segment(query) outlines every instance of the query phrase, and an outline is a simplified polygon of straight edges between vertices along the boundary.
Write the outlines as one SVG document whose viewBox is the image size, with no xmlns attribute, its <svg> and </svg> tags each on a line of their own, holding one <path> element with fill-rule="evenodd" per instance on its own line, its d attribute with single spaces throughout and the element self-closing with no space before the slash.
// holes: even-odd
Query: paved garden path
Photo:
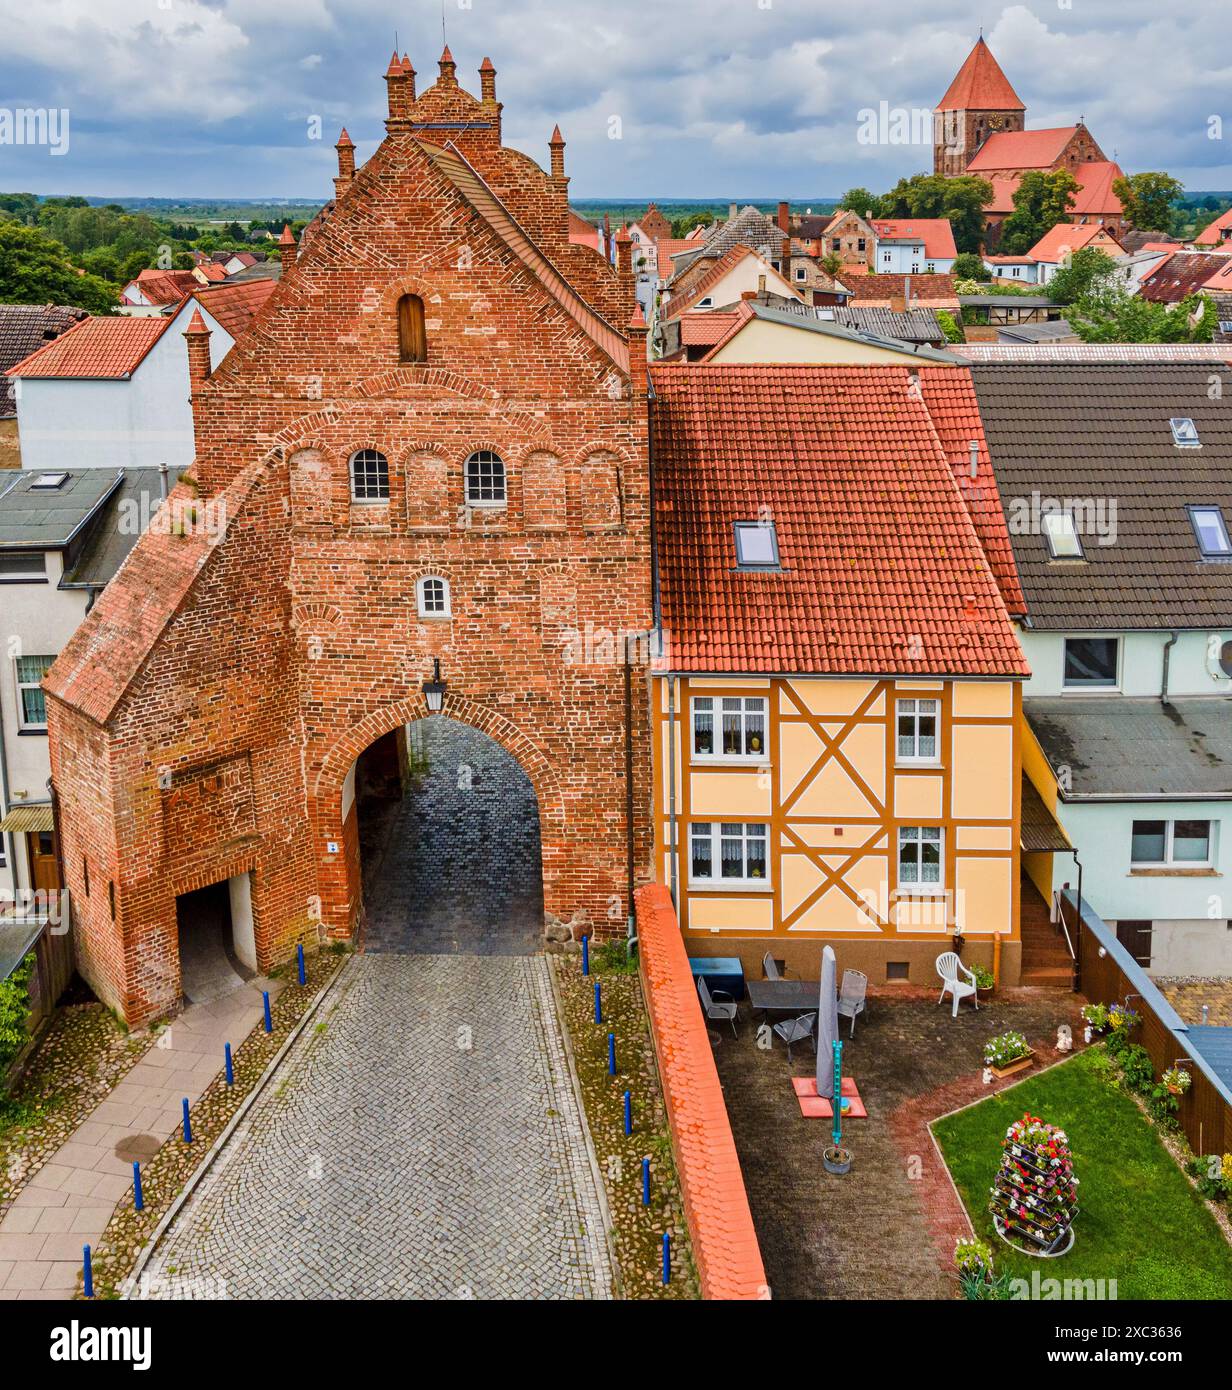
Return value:
<svg viewBox="0 0 1232 1390">
<path fill-rule="evenodd" d="M 595 1174 L 567 1067 L 545 958 L 373 954 L 353 957 L 281 1066 L 175 1218 L 147 1266 L 145 1296 L 257 1298 L 598 1298 L 612 1296 L 609 1256 Z"/>
<path fill-rule="evenodd" d="M 20 1191 L 0 1224 L 0 1299 L 71 1299 L 82 1270 L 82 1245 L 96 1243 L 107 1225 L 116 1204 L 132 1187 L 132 1161 L 149 1159 L 179 1124 L 183 1097 L 194 1103 L 222 1068 L 225 1042 L 237 1048 L 262 1016 L 262 987 L 276 994 L 280 983 L 258 980 L 209 1003 L 190 1006 L 159 1034 L 158 1039 Z"/>
</svg>

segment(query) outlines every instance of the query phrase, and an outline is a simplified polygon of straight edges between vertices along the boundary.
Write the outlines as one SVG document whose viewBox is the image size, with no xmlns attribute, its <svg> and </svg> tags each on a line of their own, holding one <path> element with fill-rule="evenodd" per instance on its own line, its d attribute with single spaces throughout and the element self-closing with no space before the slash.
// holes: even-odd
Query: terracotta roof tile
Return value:
<svg viewBox="0 0 1232 1390">
<path fill-rule="evenodd" d="M 1046 169 L 1058 159 L 1077 131 L 1077 126 L 1029 130 L 1018 132 L 997 132 L 988 137 L 966 167 L 969 173 L 998 170 L 1016 170 Z"/>
<path fill-rule="evenodd" d="M 1028 253 L 1030 260 L 1052 263 L 1061 263 L 1067 251 L 1076 253 L 1102 232 L 1116 240 L 1114 236 L 1098 223 L 1077 224 L 1062 222 L 1055 225 L 1038 240 Z"/>
<path fill-rule="evenodd" d="M 990 111 L 1023 110 L 1026 109 L 981 35 L 937 106 L 935 110 L 977 110 Z"/>
<path fill-rule="evenodd" d="M 921 392 L 910 390 L 910 367 L 654 366 L 654 437 L 659 483 L 657 508 L 663 622 L 668 634 L 668 664 L 672 670 L 838 674 L 1021 675 L 1028 672 L 998 588 Z M 775 520 L 783 569 L 777 573 L 736 570 L 732 524 L 768 515 Z"/>
<path fill-rule="evenodd" d="M 848 282 L 857 308 L 865 300 L 878 300 L 903 299 L 909 278 L 912 302 L 957 301 L 954 276 L 949 273 L 925 274 L 908 276 L 903 274 L 871 274 L 853 275 Z M 844 277 L 848 273 L 844 267 Z"/>
<path fill-rule="evenodd" d="M 55 378 L 123 379 L 133 373 L 172 321 L 169 317 L 134 317 L 118 316 L 87 318 L 63 335 L 9 369 L 9 377 L 36 379 Z"/>
<path fill-rule="evenodd" d="M 1229 210 L 1213 221 L 1194 238 L 1194 246 L 1211 246 L 1221 244 L 1225 239 L 1225 233 L 1232 233 L 1232 209 Z"/>
<path fill-rule="evenodd" d="M 704 311 L 685 314 L 680 321 L 681 346 L 711 346 L 719 342 L 744 316 L 737 310 L 732 312 L 714 311 Z"/>
<path fill-rule="evenodd" d="M 16 416 L 16 401 L 7 374 L 11 368 L 88 316 L 88 311 L 74 307 L 50 305 L 0 304 L 0 419 Z"/>
<path fill-rule="evenodd" d="M 230 283 L 200 290 L 193 296 L 233 338 L 239 338 L 247 329 L 256 313 L 262 308 L 278 285 L 276 280 L 251 280 L 246 282 Z"/>
<path fill-rule="evenodd" d="M 873 220 L 871 225 L 879 239 L 892 241 L 919 238 L 923 240 L 926 257 L 931 260 L 952 259 L 958 255 L 949 219 L 905 218 L 907 219 Z"/>
</svg>

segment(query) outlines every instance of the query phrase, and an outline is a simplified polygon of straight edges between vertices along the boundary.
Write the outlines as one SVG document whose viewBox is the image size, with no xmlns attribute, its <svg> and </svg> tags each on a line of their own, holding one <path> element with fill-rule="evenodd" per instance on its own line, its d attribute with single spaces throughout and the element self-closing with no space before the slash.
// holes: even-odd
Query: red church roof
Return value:
<svg viewBox="0 0 1232 1390">
<path fill-rule="evenodd" d="M 1014 132 L 1000 132 L 990 135 L 967 166 L 968 172 L 979 173 L 992 170 L 1035 169 L 1047 169 L 1059 158 L 1077 130 L 1077 126 Z"/>
<path fill-rule="evenodd" d="M 1020 99 L 981 36 L 937 106 L 936 110 L 982 110 L 986 111 L 1025 110 L 1025 105 Z"/>
</svg>

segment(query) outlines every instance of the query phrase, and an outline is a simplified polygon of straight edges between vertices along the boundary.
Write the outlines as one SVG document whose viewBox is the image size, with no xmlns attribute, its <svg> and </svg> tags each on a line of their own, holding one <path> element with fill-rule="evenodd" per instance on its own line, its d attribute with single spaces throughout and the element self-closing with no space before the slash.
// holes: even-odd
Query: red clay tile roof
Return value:
<svg viewBox="0 0 1232 1390">
<path fill-rule="evenodd" d="M 1058 159 L 1077 131 L 1077 126 L 1070 127 L 994 133 L 988 138 L 968 164 L 967 171 L 971 173 L 998 170 L 1010 170 L 1047 169 Z"/>
<path fill-rule="evenodd" d="M 1022 593 L 978 405 L 971 371 L 942 367 L 921 367 L 919 373 L 923 398 L 944 453 L 951 464 L 971 520 L 993 572 L 1007 610 L 1015 616 L 1026 612 L 1026 602 Z M 971 441 L 979 444 L 976 479 L 970 477 Z"/>
<path fill-rule="evenodd" d="M 949 219 L 909 219 L 873 220 L 871 224 L 878 238 L 884 240 L 907 240 L 918 238 L 923 240 L 926 257 L 931 260 L 952 259 L 958 255 Z"/>
<path fill-rule="evenodd" d="M 178 303 L 199 284 L 193 271 L 166 271 L 155 269 L 141 271 L 137 278 L 137 285 L 141 294 L 149 304 L 161 306 Z"/>
<path fill-rule="evenodd" d="M 710 366 L 652 365 L 662 617 L 667 634 L 667 668 L 682 671 L 895 675 L 1025 675 L 1028 671 L 999 591 L 922 394 L 911 389 L 912 367 Z M 774 519 L 783 567 L 780 572 L 742 572 L 735 569 L 733 522 Z"/>
<path fill-rule="evenodd" d="M 172 321 L 170 317 L 117 317 L 89 317 L 8 370 L 8 376 L 32 379 L 68 378 L 124 379 L 133 373 Z"/>
<path fill-rule="evenodd" d="M 203 278 L 212 283 L 221 283 L 227 279 L 227 273 L 221 264 L 208 263 L 197 266 L 197 279 Z"/>
<path fill-rule="evenodd" d="M 1077 166 L 1071 171 L 1080 185 L 1074 194 L 1074 206 L 1069 210 L 1071 216 L 1120 216 L 1123 212 L 1122 204 L 1112 190 L 1113 181 L 1123 176 L 1123 172 L 1115 162 L 1095 161 Z M 1013 196 L 1019 186 L 1020 174 L 1002 178 L 988 179 L 993 189 L 993 198 L 984 206 L 987 213 L 1010 213 L 1014 211 Z"/>
<path fill-rule="evenodd" d="M 658 261 L 658 274 L 661 280 L 669 280 L 675 270 L 672 256 L 688 251 L 696 250 L 696 242 L 687 238 L 683 239 L 663 238 L 655 242 Z"/>
<path fill-rule="evenodd" d="M 935 110 L 976 110 L 989 111 L 1026 110 L 1024 106 L 981 35 L 937 106 Z"/>
<path fill-rule="evenodd" d="M 13 304 L 0 304 L 0 419 L 16 417 L 16 402 L 7 373 L 12 366 L 26 359 L 34 352 L 65 332 L 75 324 L 89 316 L 87 310 L 68 306 Z"/>
<path fill-rule="evenodd" d="M 1226 232 L 1232 232 L 1232 209 L 1229 210 L 1213 221 L 1194 238 L 1194 245 L 1201 246 L 1212 246 L 1221 244 L 1225 239 L 1222 233 Z"/>
<path fill-rule="evenodd" d="M 871 274 L 851 276 L 849 283 L 857 306 L 865 300 L 885 300 L 904 297 L 905 281 L 910 278 L 911 301 L 957 300 L 954 275 L 947 273 L 925 274 L 907 276 L 903 274 Z M 847 276 L 847 267 L 842 273 Z"/>
<path fill-rule="evenodd" d="M 279 283 L 273 280 L 251 280 L 237 283 L 230 283 L 198 290 L 194 297 L 232 337 L 238 339 L 247 329 L 256 313 L 262 308 Z"/>
<path fill-rule="evenodd" d="M 1171 255 L 1142 282 L 1139 292 L 1143 298 L 1155 302 L 1176 303 L 1201 289 L 1211 276 L 1223 269 L 1228 257 L 1211 252 L 1188 252 L 1180 251 Z"/>
<path fill-rule="evenodd" d="M 669 893 L 663 884 L 649 884 L 637 890 L 636 899 L 641 974 L 691 1242 L 704 1300 L 757 1300 L 771 1297 L 723 1094 L 684 943 Z"/>
<path fill-rule="evenodd" d="M 744 316 L 737 310 L 732 312 L 720 311 L 705 311 L 688 313 L 680 319 L 680 341 L 682 346 L 710 346 L 721 340 Z"/>
<path fill-rule="evenodd" d="M 1116 237 L 1098 223 L 1076 224 L 1064 222 L 1057 224 L 1044 234 L 1030 250 L 1028 255 L 1032 260 L 1050 263 L 1061 263 L 1067 251 L 1074 252 L 1083 248 L 1100 233 L 1105 232 L 1115 243 Z"/>
</svg>

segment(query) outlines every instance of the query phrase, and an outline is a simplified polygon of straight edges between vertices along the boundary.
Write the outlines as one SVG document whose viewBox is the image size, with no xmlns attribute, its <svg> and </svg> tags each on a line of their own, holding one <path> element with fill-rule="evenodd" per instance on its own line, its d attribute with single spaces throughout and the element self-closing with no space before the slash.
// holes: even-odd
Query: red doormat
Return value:
<svg viewBox="0 0 1232 1390">
<path fill-rule="evenodd" d="M 792 1083 L 803 1117 L 831 1119 L 833 1114 L 831 1100 L 818 1097 L 815 1077 L 792 1077 Z M 841 1084 L 841 1097 L 848 1102 L 842 1112 L 843 1119 L 867 1118 L 867 1111 L 861 1099 L 854 1078 L 843 1076 Z"/>
</svg>

